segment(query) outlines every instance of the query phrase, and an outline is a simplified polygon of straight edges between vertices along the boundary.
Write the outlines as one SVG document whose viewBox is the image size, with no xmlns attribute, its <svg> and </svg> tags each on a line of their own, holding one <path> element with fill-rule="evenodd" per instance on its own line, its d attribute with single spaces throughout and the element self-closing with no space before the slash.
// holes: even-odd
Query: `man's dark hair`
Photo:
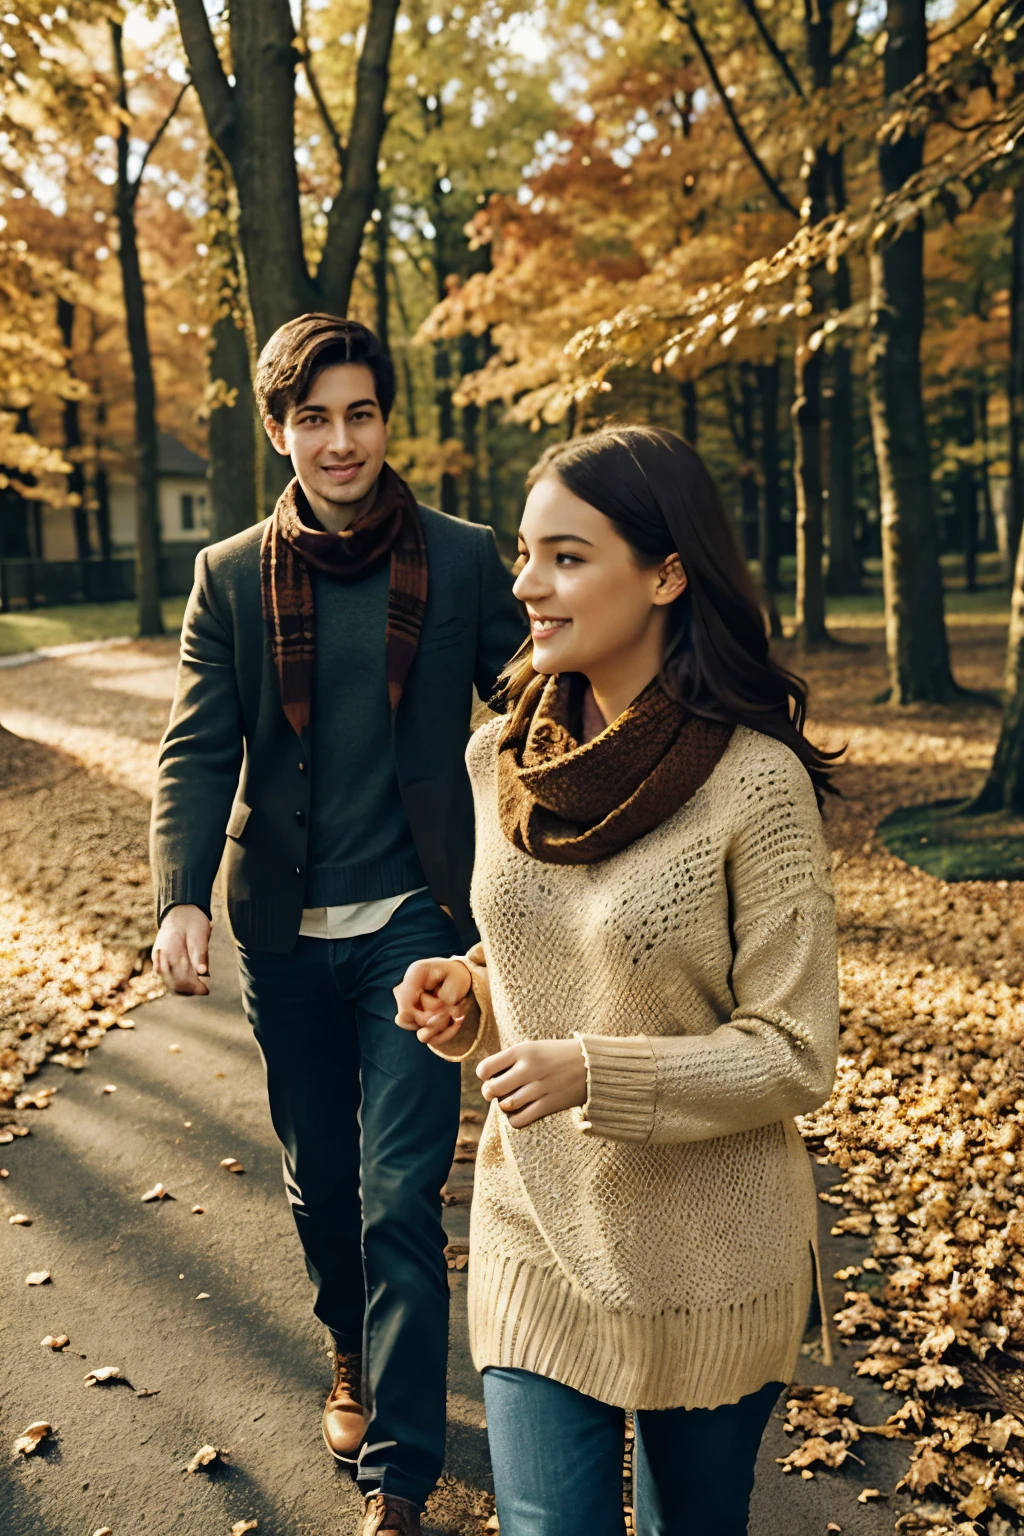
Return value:
<svg viewBox="0 0 1024 1536">
<path fill-rule="evenodd" d="M 307 313 L 284 324 L 272 335 L 260 354 L 253 383 L 254 391 L 261 418 L 268 416 L 283 426 L 289 411 L 308 397 L 314 379 L 323 369 L 340 364 L 360 364 L 369 368 L 374 378 L 377 401 L 384 419 L 388 420 L 395 398 L 394 365 L 376 335 L 359 322 L 324 313 Z"/>
</svg>

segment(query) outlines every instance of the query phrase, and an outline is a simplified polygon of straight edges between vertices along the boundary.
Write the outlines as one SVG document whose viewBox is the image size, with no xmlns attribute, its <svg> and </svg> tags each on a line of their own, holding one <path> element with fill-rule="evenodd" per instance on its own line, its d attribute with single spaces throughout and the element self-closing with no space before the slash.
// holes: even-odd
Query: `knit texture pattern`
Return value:
<svg viewBox="0 0 1024 1536">
<path fill-rule="evenodd" d="M 474 1058 L 526 1039 L 579 1037 L 586 1057 L 589 1095 L 585 1106 L 514 1131 L 493 1104 L 479 1146 L 471 1231 L 470 1328 L 474 1364 L 531 1369 L 617 1406 L 652 1409 L 718 1406 L 792 1374 L 811 1299 L 818 1204 L 808 1157 L 792 1117 L 822 1104 L 832 1089 L 838 1037 L 837 953 L 829 855 L 809 777 L 787 746 L 739 727 L 713 773 L 682 808 L 632 845 L 596 864 L 563 866 L 539 862 L 503 836 L 497 809 L 496 757 L 501 721 L 492 721 L 473 736 L 466 754 L 476 802 L 477 852 L 471 902 L 483 942 L 469 956 L 477 1005 L 442 1055 Z"/>
</svg>

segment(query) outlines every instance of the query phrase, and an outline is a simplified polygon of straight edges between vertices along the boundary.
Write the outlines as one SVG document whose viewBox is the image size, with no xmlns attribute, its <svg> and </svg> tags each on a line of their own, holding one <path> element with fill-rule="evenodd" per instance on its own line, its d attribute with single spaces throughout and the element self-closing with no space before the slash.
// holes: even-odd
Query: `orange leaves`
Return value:
<svg viewBox="0 0 1024 1536">
<path fill-rule="evenodd" d="M 35 1452 L 52 1431 L 52 1426 L 44 1421 L 38 1421 L 28 1426 L 21 1435 L 16 1438 L 13 1444 L 13 1450 L 15 1455 L 27 1456 Z"/>
</svg>

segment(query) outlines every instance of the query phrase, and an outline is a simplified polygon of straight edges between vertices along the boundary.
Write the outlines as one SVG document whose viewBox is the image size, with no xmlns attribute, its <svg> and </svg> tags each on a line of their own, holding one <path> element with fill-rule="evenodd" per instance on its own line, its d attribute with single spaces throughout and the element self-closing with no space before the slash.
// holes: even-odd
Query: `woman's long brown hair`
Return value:
<svg viewBox="0 0 1024 1536">
<path fill-rule="evenodd" d="M 820 750 L 805 738 L 806 683 L 773 659 L 755 588 L 712 477 L 697 452 L 673 432 L 657 427 L 607 427 L 548 448 L 528 478 L 529 488 L 544 474 L 554 473 L 569 491 L 605 515 L 631 547 L 641 567 L 657 566 L 677 551 L 687 577 L 687 587 L 670 607 L 661 681 L 668 694 L 698 716 L 750 727 L 783 742 L 798 756 L 811 778 L 820 805 L 824 791 L 835 791 L 830 781 L 831 763 L 839 754 Z M 516 700 L 534 676 L 531 641 L 527 641 L 502 673 L 500 697 L 505 706 Z"/>
</svg>

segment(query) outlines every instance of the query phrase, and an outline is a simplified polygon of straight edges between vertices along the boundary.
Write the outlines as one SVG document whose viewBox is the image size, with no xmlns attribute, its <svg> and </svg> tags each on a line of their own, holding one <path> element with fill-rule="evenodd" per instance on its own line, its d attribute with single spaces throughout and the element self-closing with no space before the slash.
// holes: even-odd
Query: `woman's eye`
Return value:
<svg viewBox="0 0 1024 1536">
<path fill-rule="evenodd" d="M 567 553 L 561 552 L 556 557 L 556 564 L 560 562 L 569 562 L 570 564 L 581 563 L 579 557 L 577 557 Z"/>
</svg>

